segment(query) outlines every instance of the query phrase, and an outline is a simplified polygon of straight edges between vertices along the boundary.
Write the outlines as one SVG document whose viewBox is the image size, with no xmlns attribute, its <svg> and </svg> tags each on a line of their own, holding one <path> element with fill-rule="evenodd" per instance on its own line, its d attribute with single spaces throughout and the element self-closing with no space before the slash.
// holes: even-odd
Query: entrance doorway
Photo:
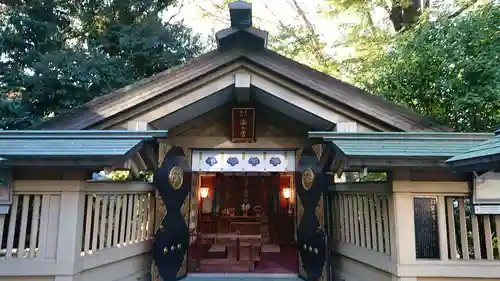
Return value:
<svg viewBox="0 0 500 281">
<path fill-rule="evenodd" d="M 296 242 L 295 198 L 293 173 L 208 173 L 198 175 L 198 180 L 193 188 L 196 200 L 196 209 L 192 203 L 190 239 L 188 272 L 195 273 L 298 273 L 298 252 Z"/>
</svg>

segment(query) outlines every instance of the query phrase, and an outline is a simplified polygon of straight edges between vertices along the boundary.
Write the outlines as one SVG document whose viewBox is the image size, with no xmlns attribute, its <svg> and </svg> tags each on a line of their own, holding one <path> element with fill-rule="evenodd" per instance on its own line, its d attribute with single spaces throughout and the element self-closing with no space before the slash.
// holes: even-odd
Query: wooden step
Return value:
<svg viewBox="0 0 500 281">
<path fill-rule="evenodd" d="M 249 272 L 253 271 L 254 267 L 254 263 L 250 261 L 238 261 L 230 259 L 202 259 L 200 262 L 200 271 L 203 272 L 217 273 L 228 272 Z"/>
<path fill-rule="evenodd" d="M 237 274 L 234 273 L 230 274 L 211 274 L 207 275 L 202 273 L 187 276 L 183 281 L 243 281 L 241 280 L 250 281 L 302 281 L 302 279 L 298 278 L 296 274 L 252 274 L 254 273 L 248 274 L 243 273 Z"/>
<path fill-rule="evenodd" d="M 214 244 L 210 247 L 209 252 L 212 253 L 222 253 L 220 252 L 225 253 L 226 251 L 226 246 L 221 244 Z"/>
<path fill-rule="evenodd" d="M 238 261 L 231 259 L 203 259 L 199 262 L 202 264 L 211 265 L 233 265 L 248 264 L 251 262 L 247 261 Z"/>
</svg>

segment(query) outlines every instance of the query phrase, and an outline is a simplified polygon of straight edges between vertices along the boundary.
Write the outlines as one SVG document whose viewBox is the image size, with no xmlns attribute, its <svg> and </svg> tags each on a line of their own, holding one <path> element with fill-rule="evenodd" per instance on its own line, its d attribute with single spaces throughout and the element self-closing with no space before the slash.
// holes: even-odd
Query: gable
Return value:
<svg viewBox="0 0 500 281">
<path fill-rule="evenodd" d="M 346 110 L 335 103 L 324 100 L 314 99 L 310 92 L 295 88 L 288 84 L 282 84 L 278 77 L 273 76 L 269 73 L 259 73 L 250 70 L 247 63 L 238 63 L 239 67 L 189 91 L 169 99 L 162 95 L 125 112 L 102 122 L 92 129 L 126 128 L 128 122 L 146 122 L 157 128 L 170 129 L 181 123 L 196 117 L 228 102 L 241 100 L 242 89 L 248 92 L 247 99 L 251 102 L 256 102 L 267 105 L 272 109 L 290 117 L 295 117 L 310 125 L 312 129 L 321 131 L 334 129 L 336 124 L 342 122 L 357 122 L 362 131 L 380 131 L 393 130 L 394 126 L 385 125 L 373 118 L 368 118 L 356 112 Z M 246 85 L 236 85 L 241 77 L 246 81 Z M 227 68 L 233 69 L 232 65 Z"/>
<path fill-rule="evenodd" d="M 237 103 L 233 102 L 225 104 L 195 118 L 182 123 L 174 127 L 169 130 L 169 138 L 186 137 L 221 137 L 230 138 L 231 134 L 231 120 L 228 115 L 233 107 L 238 107 Z M 255 131 L 256 138 L 265 137 L 302 137 L 307 135 L 313 128 L 303 123 L 299 120 L 291 118 L 283 114 L 278 112 L 267 106 L 259 103 L 255 103 L 250 106 L 256 110 Z M 161 124 L 152 124 L 156 127 L 161 127 Z"/>
<path fill-rule="evenodd" d="M 145 115 L 153 116 L 145 119 L 152 121 L 161 116 L 155 115 L 155 111 L 168 114 L 180 109 L 181 101 L 190 98 L 192 103 L 207 97 L 207 95 L 229 87 L 234 87 L 236 72 L 242 71 L 251 75 L 251 84 L 281 99 L 290 101 L 299 106 L 314 105 L 322 110 L 314 112 L 321 117 L 334 123 L 353 120 L 370 130 L 381 131 L 450 131 L 450 128 L 440 125 L 433 120 L 391 103 L 332 77 L 314 70 L 269 50 L 251 51 L 238 48 L 234 48 L 227 51 L 212 51 L 184 66 L 177 69 L 164 72 L 87 103 L 81 107 L 48 121 L 39 127 L 45 129 L 105 129 L 127 120 L 132 120 Z M 165 112 L 165 106 L 172 108 Z M 157 109 L 164 105 L 162 110 Z"/>
</svg>

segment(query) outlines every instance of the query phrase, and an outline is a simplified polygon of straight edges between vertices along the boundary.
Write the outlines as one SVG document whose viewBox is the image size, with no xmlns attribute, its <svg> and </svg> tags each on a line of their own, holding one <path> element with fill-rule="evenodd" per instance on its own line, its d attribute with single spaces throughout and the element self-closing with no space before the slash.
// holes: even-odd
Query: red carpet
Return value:
<svg viewBox="0 0 500 281">
<path fill-rule="evenodd" d="M 238 265 L 231 261 L 226 260 L 220 253 L 209 253 L 208 251 L 209 247 L 204 245 L 201 250 L 196 247 L 191 247 L 189 251 L 189 259 L 193 262 L 190 262 L 191 268 L 188 268 L 189 272 L 207 273 L 234 272 L 248 273 L 247 266 Z M 256 264 L 254 273 L 298 273 L 298 253 L 295 246 L 285 246 L 281 245 L 279 253 L 261 253 L 260 257 L 260 261 Z M 194 266 L 195 262 L 194 261 L 201 255 L 202 259 L 206 259 L 207 263 L 203 263 L 204 265 L 201 270 L 195 270 Z"/>
<path fill-rule="evenodd" d="M 256 266 L 255 271 L 257 273 L 298 273 L 298 254 L 297 249 L 293 246 L 280 246 L 280 253 L 261 253 L 261 259 L 260 263 Z"/>
</svg>

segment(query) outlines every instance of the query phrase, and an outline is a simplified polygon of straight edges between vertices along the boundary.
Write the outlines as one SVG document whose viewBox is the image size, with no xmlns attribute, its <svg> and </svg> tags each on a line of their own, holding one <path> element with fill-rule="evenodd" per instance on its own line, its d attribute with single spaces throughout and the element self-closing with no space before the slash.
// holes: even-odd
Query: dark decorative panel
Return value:
<svg viewBox="0 0 500 281">
<path fill-rule="evenodd" d="M 416 258 L 421 259 L 439 259 L 440 257 L 439 234 L 437 216 L 437 198 L 433 197 L 415 197 L 413 201 L 414 209 L 415 238 Z"/>
<path fill-rule="evenodd" d="M 298 221 L 297 242 L 299 253 L 299 276 L 307 281 L 326 281 L 328 277 L 326 273 L 327 271 L 327 258 L 328 252 L 325 229 L 323 194 L 327 189 L 329 179 L 322 167 L 318 166 L 316 154 L 311 150 L 304 150 L 299 160 L 299 167 L 296 173 L 297 199 L 297 216 Z"/>
<path fill-rule="evenodd" d="M 188 228 L 189 216 L 189 201 L 191 189 L 191 174 L 185 158 L 182 149 L 173 146 L 166 154 L 161 167 L 156 170 L 154 175 L 156 187 L 165 209 L 165 213 L 161 219 L 160 224 L 155 234 L 153 245 L 153 251 L 152 255 L 154 260 L 152 272 L 152 277 L 160 281 L 164 281 L 177 280 L 186 276 L 187 272 L 187 251 L 189 244 L 189 232 Z"/>
</svg>

